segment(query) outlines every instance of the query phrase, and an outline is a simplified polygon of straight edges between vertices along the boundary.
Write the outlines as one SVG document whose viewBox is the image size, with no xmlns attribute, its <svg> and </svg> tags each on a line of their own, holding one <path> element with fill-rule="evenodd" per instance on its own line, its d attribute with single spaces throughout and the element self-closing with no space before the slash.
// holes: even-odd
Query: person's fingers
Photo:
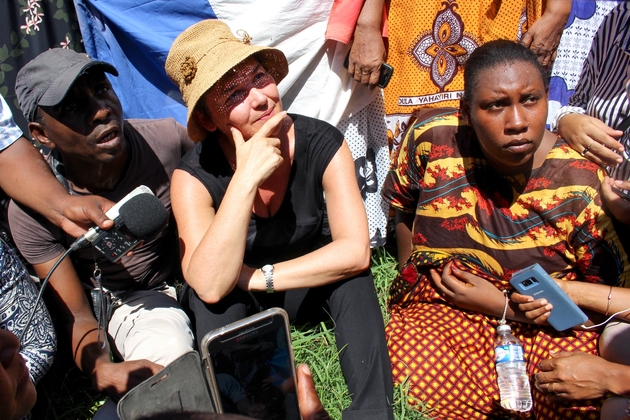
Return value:
<svg viewBox="0 0 630 420">
<path fill-rule="evenodd" d="M 230 126 L 230 129 L 235 147 L 237 148 L 239 147 L 245 142 L 241 132 L 236 127 Z"/>
<path fill-rule="evenodd" d="M 588 138 L 585 146 L 583 146 L 582 155 L 590 158 L 596 163 L 600 165 L 614 165 L 622 162 L 622 158 L 619 153 L 619 150 L 623 150 L 623 146 L 612 137 L 601 132 L 600 134 L 592 136 L 594 138 Z M 585 156 L 589 154 L 592 156 Z"/>
<path fill-rule="evenodd" d="M 530 30 L 524 34 L 522 39 L 520 43 L 527 48 L 529 48 L 531 45 L 533 41 L 533 35 Z"/>
<path fill-rule="evenodd" d="M 434 284 L 435 289 L 444 297 L 448 300 L 455 298 L 455 293 L 453 289 L 453 282 L 449 277 L 451 276 L 449 275 L 448 264 L 444 267 L 442 275 L 437 270 L 433 269 L 430 270 L 430 274 Z"/>
<path fill-rule="evenodd" d="M 556 353 L 550 352 L 549 354 L 550 358 L 542 360 L 539 364 L 539 368 L 541 372 L 535 374 L 535 380 L 542 382 L 549 382 L 551 379 L 551 375 L 548 373 L 546 374 L 542 372 L 551 372 L 555 368 L 556 362 L 554 357 Z"/>
<path fill-rule="evenodd" d="M 453 276 L 461 282 L 466 283 L 473 285 L 477 285 L 481 281 L 486 281 L 482 279 L 471 273 L 461 270 L 454 266 L 450 270 Z"/>
<path fill-rule="evenodd" d="M 373 88 L 373 87 L 377 86 L 379 80 L 380 74 L 380 69 L 376 68 L 378 69 L 373 70 L 371 73 L 369 80 L 369 87 Z"/>
<path fill-rule="evenodd" d="M 553 304 L 549 303 L 544 299 L 540 299 L 532 302 L 523 303 L 519 304 L 519 309 L 525 312 L 531 312 L 533 316 L 528 316 L 529 319 L 533 319 L 545 313 L 546 312 L 550 312 L 553 308 Z"/>
<path fill-rule="evenodd" d="M 93 199 L 95 204 L 86 206 L 84 211 L 87 217 L 98 226 L 103 229 L 108 229 L 114 226 L 114 222 L 107 217 L 104 212 L 110 209 L 114 204 L 113 202 L 101 197 L 97 196 Z"/>
<path fill-rule="evenodd" d="M 534 298 L 531 296 L 523 295 L 519 293 L 515 292 L 513 292 L 510 297 L 511 301 L 518 304 L 522 304 L 530 302 L 534 302 Z"/>
<path fill-rule="evenodd" d="M 601 192 L 602 199 L 605 205 L 619 221 L 626 224 L 630 224 L 630 201 L 624 195 L 620 197 L 619 193 L 623 194 L 623 190 L 630 190 L 630 182 L 623 180 L 615 180 L 609 177 L 605 177 L 600 190 Z"/>
<path fill-rule="evenodd" d="M 613 186 L 620 189 L 630 190 L 630 180 L 612 180 L 612 184 L 609 185 L 612 186 Z"/>
<path fill-rule="evenodd" d="M 535 386 L 537 389 L 545 394 L 555 394 L 555 392 L 557 392 L 555 388 L 557 384 L 556 382 L 541 382 L 537 380 L 535 382 Z"/>
<path fill-rule="evenodd" d="M 153 375 L 161 371 L 164 367 L 162 365 L 148 361 L 148 366 Z"/>
<path fill-rule="evenodd" d="M 309 367 L 305 364 L 300 364 L 297 368 L 297 374 L 298 386 L 297 393 L 300 412 L 303 420 L 329 420 L 330 417 L 323 406 L 318 396 L 312 376 Z"/>
<path fill-rule="evenodd" d="M 257 134 L 262 137 L 268 137 L 275 132 L 278 127 L 280 126 L 287 114 L 286 110 L 273 115 L 273 116 L 263 124 L 263 125 L 260 129 Z"/>
<path fill-rule="evenodd" d="M 527 319 L 532 320 L 533 323 L 538 324 L 542 324 L 546 322 L 553 307 L 552 305 L 548 303 L 546 299 L 542 299 L 534 300 L 533 297 L 519 294 L 515 292 L 511 297 L 511 301 L 518 304 L 518 309 L 523 312 Z"/>
<path fill-rule="evenodd" d="M 371 77 L 371 72 L 369 69 L 363 68 L 361 71 L 361 83 L 367 85 L 368 85 Z"/>
<path fill-rule="evenodd" d="M 547 305 L 547 306 L 533 310 L 523 311 L 527 319 L 531 320 L 535 324 L 541 324 L 545 323 L 551 314 L 550 309 L 546 309 L 552 305 Z"/>
<path fill-rule="evenodd" d="M 444 288 L 442 284 L 442 276 L 434 269 L 430 269 L 429 271 L 431 278 L 433 281 L 438 291 L 443 292 L 445 291 Z"/>
<path fill-rule="evenodd" d="M 604 202 L 614 204 L 618 200 L 622 199 L 612 190 L 612 185 L 617 186 L 617 182 L 610 177 L 606 176 L 603 181 L 601 185 L 600 193 Z M 630 184 L 630 182 L 626 181 L 619 184 L 618 188 L 625 189 L 630 189 L 627 187 L 623 187 L 627 184 Z"/>
</svg>

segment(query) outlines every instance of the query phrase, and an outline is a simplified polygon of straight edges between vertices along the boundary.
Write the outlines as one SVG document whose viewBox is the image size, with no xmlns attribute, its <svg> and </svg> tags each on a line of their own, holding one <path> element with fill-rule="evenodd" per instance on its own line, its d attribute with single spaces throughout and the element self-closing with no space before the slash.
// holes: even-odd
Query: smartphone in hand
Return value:
<svg viewBox="0 0 630 420">
<path fill-rule="evenodd" d="M 260 419 L 300 419 L 296 388 L 297 381 L 288 320 L 288 316 L 284 310 L 279 308 L 272 308 L 208 333 L 203 339 L 201 347 L 206 374 L 212 400 L 217 412 L 238 414 Z"/>
<path fill-rule="evenodd" d="M 380 68 L 379 79 L 376 85 L 381 88 L 385 88 L 388 84 L 393 74 L 394 70 L 393 66 L 383 61 Z M 349 60 L 350 50 L 345 58 L 344 63 L 344 68 L 348 69 L 349 65 Z"/>
<path fill-rule="evenodd" d="M 584 313 L 571 299 L 564 291 L 543 269 L 538 263 L 513 273 L 510 283 L 516 290 L 519 294 L 531 296 L 535 299 L 544 298 L 554 306 L 547 321 L 550 325 L 559 331 L 563 331 L 572 327 L 582 324 L 589 319 Z"/>
</svg>

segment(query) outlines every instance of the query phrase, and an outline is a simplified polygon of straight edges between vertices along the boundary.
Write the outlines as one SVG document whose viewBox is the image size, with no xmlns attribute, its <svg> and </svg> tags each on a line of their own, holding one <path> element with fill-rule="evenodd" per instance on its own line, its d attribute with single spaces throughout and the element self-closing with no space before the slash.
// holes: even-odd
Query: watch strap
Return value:
<svg viewBox="0 0 630 420">
<path fill-rule="evenodd" d="M 274 269 L 273 265 L 267 264 L 261 268 L 261 270 L 265 278 L 266 290 L 267 293 L 274 293 L 273 275 L 273 271 Z"/>
</svg>

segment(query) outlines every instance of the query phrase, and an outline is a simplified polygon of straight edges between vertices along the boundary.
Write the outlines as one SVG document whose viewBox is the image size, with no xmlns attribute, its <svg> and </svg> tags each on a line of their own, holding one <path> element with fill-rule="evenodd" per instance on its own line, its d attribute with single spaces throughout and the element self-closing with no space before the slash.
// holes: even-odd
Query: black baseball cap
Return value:
<svg viewBox="0 0 630 420">
<path fill-rule="evenodd" d="M 103 71 L 118 76 L 118 72 L 115 67 L 108 63 L 101 61 L 94 61 L 87 54 L 61 48 L 53 48 L 42 53 L 21 68 L 17 75 L 15 89 L 20 107 L 26 119 L 30 122 L 35 120 L 37 106 L 55 106 L 61 102 L 77 78 L 84 74 L 90 69 L 97 67 L 101 67 Z"/>
</svg>

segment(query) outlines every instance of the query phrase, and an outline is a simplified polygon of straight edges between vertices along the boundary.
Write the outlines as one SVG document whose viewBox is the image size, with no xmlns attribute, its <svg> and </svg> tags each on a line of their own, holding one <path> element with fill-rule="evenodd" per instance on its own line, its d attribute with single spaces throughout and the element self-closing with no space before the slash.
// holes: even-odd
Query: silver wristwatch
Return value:
<svg viewBox="0 0 630 420">
<path fill-rule="evenodd" d="M 266 292 L 269 293 L 274 293 L 273 274 L 274 267 L 270 264 L 269 264 L 262 266 L 261 270 L 265 278 L 266 288 Z"/>
</svg>

